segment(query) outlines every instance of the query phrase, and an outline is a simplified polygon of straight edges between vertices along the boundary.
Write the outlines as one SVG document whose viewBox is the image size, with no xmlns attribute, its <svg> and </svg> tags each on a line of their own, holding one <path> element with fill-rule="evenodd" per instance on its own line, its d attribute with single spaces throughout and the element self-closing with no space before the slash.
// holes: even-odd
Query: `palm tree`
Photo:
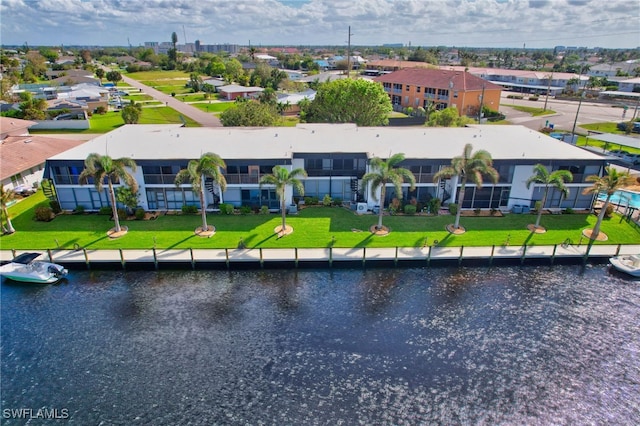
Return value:
<svg viewBox="0 0 640 426">
<path fill-rule="evenodd" d="M 469 179 L 475 184 L 477 188 L 482 188 L 483 180 L 484 175 L 488 176 L 494 184 L 498 181 L 499 175 L 497 170 L 493 168 L 492 158 L 489 152 L 482 150 L 472 152 L 473 148 L 471 144 L 466 144 L 463 151 L 463 155 L 455 157 L 451 161 L 451 165 L 444 168 L 437 172 L 434 176 L 434 183 L 443 178 L 447 179 L 457 175 L 460 180 L 460 189 L 458 195 L 458 206 L 453 230 L 460 230 L 464 231 L 459 225 L 462 205 L 464 198 L 466 184 Z"/>
<path fill-rule="evenodd" d="M 365 174 L 362 179 L 363 187 L 371 183 L 371 194 L 373 199 L 377 201 L 376 192 L 380 187 L 380 206 L 378 222 L 375 228 L 379 230 L 383 229 L 382 221 L 386 191 L 386 186 L 390 183 L 394 185 L 398 199 L 402 199 L 402 184 L 409 180 L 411 190 L 415 189 L 415 177 L 411 171 L 405 168 L 396 166 L 405 159 L 403 152 L 392 155 L 386 162 L 378 157 L 371 158 L 370 164 L 372 171 Z"/>
<path fill-rule="evenodd" d="M 605 168 L 606 174 L 601 177 L 597 175 L 591 175 L 586 178 L 586 182 L 593 182 L 592 186 L 584 190 L 582 194 L 599 194 L 603 192 L 606 193 L 606 198 L 604 203 L 601 208 L 596 224 L 591 231 L 590 239 L 594 240 L 597 239 L 600 233 L 600 227 L 611 198 L 614 193 L 623 187 L 631 184 L 636 180 L 630 176 L 628 172 L 619 172 L 616 168 L 609 166 Z"/>
<path fill-rule="evenodd" d="M 0 186 L 0 205 L 3 215 L 6 219 L 6 227 L 3 227 L 3 229 L 6 233 L 10 234 L 16 232 L 12 225 L 7 208 L 9 203 L 15 199 L 16 195 L 14 190 L 12 189 L 5 190 L 1 184 Z"/>
<path fill-rule="evenodd" d="M 534 229 L 540 228 L 540 222 L 542 214 L 542 208 L 545 206 L 548 194 L 550 188 L 553 187 L 560 191 L 563 195 L 565 197 L 569 195 L 569 190 L 564 183 L 573 181 L 573 176 L 571 172 L 567 170 L 557 170 L 551 173 L 547 169 L 543 164 L 536 164 L 534 167 L 534 174 L 527 180 L 526 184 L 528 189 L 532 183 L 540 184 L 544 185 L 544 193 L 541 202 L 541 207 L 537 213 L 537 217 Z"/>
<path fill-rule="evenodd" d="M 222 193 L 225 191 L 227 183 L 225 177 L 221 172 L 221 168 L 226 168 L 225 161 L 217 154 L 208 152 L 200 156 L 199 160 L 190 160 L 186 168 L 179 171 L 176 176 L 175 181 L 176 186 L 181 185 L 184 181 L 189 180 L 193 188 L 193 191 L 199 193 L 201 209 L 202 223 L 201 232 L 213 231 L 216 228 L 209 229 L 206 218 L 205 185 L 205 181 L 207 177 L 211 178 L 219 187 Z M 196 232 L 200 231 L 196 229 Z"/>
<path fill-rule="evenodd" d="M 277 233 L 284 235 L 286 234 L 286 209 L 285 190 L 287 186 L 291 185 L 300 195 L 304 195 L 304 186 L 299 177 L 306 178 L 307 174 L 305 170 L 301 168 L 297 168 L 291 171 L 286 168 L 279 165 L 275 165 L 272 170 L 272 174 L 269 174 L 262 177 L 260 181 L 260 188 L 264 185 L 274 185 L 276 192 L 281 204 L 282 221 L 281 230 Z"/>
<path fill-rule="evenodd" d="M 93 179 L 96 190 L 100 193 L 103 188 L 103 184 L 106 178 L 108 186 L 108 193 L 115 225 L 114 232 L 119 233 L 123 230 L 120 225 L 117 210 L 116 200 L 113 183 L 122 180 L 130 187 L 133 193 L 137 192 L 138 186 L 137 182 L 133 176 L 125 169 L 128 168 L 134 173 L 137 167 L 135 161 L 127 157 L 117 159 L 113 159 L 106 155 L 101 155 L 97 153 L 90 153 L 85 161 L 85 168 L 79 176 L 78 181 L 81 186 L 88 183 L 89 179 Z"/>
</svg>

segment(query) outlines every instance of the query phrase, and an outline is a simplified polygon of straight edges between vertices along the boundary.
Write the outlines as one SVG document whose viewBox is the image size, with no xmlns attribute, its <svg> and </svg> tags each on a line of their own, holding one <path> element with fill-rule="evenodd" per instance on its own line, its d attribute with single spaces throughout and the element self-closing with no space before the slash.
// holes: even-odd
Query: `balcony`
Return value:
<svg viewBox="0 0 640 426">
<path fill-rule="evenodd" d="M 227 183 L 232 185 L 236 184 L 259 184 L 260 180 L 263 177 L 259 174 L 250 174 L 238 174 L 224 175 Z"/>
</svg>

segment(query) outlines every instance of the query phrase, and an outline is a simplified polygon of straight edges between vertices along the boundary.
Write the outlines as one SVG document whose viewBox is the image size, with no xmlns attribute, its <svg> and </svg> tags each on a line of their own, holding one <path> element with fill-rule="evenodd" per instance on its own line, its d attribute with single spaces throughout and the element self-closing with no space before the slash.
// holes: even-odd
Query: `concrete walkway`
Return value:
<svg viewBox="0 0 640 426">
<path fill-rule="evenodd" d="M 133 87 L 140 89 L 146 94 L 179 112 L 183 115 L 192 119 L 204 127 L 222 127 L 221 121 L 215 116 L 209 113 L 204 112 L 195 107 L 180 101 L 169 95 L 163 93 L 149 86 L 143 84 L 124 75 L 122 75 L 123 81 Z"/>
<path fill-rule="evenodd" d="M 495 260 L 514 260 L 522 263 L 533 260 L 545 260 L 551 263 L 557 260 L 581 262 L 586 258 L 595 259 L 604 259 L 617 255 L 640 254 L 640 245 L 594 245 L 590 247 L 587 243 L 579 245 L 571 244 L 562 244 L 547 246 L 504 246 L 482 247 L 414 247 L 366 248 L 244 249 L 139 249 L 101 250 L 89 249 L 65 250 L 61 249 L 41 250 L 30 250 L 42 252 L 45 259 L 68 266 L 90 267 L 109 264 L 148 264 L 156 267 L 160 264 L 191 264 L 195 269 L 196 265 L 217 264 L 244 264 L 293 263 L 297 264 L 312 263 L 322 263 L 330 266 L 335 263 L 353 262 L 363 264 L 381 262 L 403 263 L 408 261 L 429 263 L 448 262 L 482 261 L 488 265 Z M 0 250 L 0 261 L 8 261 L 29 250 Z"/>
</svg>

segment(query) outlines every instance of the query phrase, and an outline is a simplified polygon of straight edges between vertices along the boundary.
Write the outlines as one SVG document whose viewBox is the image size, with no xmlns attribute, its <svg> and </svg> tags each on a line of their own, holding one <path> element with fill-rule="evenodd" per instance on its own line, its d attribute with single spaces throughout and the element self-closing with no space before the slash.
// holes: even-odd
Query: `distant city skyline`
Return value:
<svg viewBox="0 0 640 426">
<path fill-rule="evenodd" d="M 352 46 L 393 44 L 420 46 L 439 46 L 505 48 L 551 48 L 558 46 L 617 48 L 640 48 L 640 2 L 636 0 L 527 0 L 205 0 L 198 1 L 184 0 L 139 0 L 135 1 L 105 0 L 0 0 L 0 14 L 2 21 L 0 40 L 3 45 L 34 45 L 141 46 L 150 41 L 170 41 L 173 31 L 177 34 L 179 44 L 192 43 L 199 39 L 202 44 L 275 45 L 313 45 L 346 46 L 350 26 Z"/>
</svg>

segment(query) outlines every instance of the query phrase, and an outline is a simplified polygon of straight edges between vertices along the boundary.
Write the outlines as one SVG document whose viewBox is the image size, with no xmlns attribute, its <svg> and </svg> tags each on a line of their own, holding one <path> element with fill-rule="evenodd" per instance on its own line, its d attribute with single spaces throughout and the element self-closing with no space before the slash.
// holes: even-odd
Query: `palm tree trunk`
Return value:
<svg viewBox="0 0 640 426">
<path fill-rule="evenodd" d="M 120 232 L 121 230 L 118 214 L 116 201 L 115 194 L 111 178 L 108 178 L 108 184 L 110 200 L 111 200 L 112 212 L 114 218 L 115 228 L 115 232 Z"/>
<path fill-rule="evenodd" d="M 464 198 L 466 182 L 466 178 L 464 178 L 461 183 L 461 187 L 458 196 L 458 206 L 456 214 L 456 217 L 454 225 L 454 229 L 459 229 L 459 225 L 460 221 L 462 205 Z"/>
<path fill-rule="evenodd" d="M 377 231 L 378 230 L 382 229 L 383 225 L 383 213 L 385 201 L 386 193 L 386 184 L 381 185 L 380 205 L 379 212 L 378 224 L 376 227 Z"/>
<path fill-rule="evenodd" d="M 204 185 L 204 175 L 201 179 L 199 195 L 200 197 L 201 210 L 202 226 L 202 230 L 204 231 L 208 231 L 208 225 L 206 219 L 206 206 L 205 202 Z"/>
<path fill-rule="evenodd" d="M 549 187 L 545 187 L 545 192 L 541 201 L 541 206 L 537 214 L 537 220 L 536 218 L 535 228 L 538 228 L 540 224 L 543 209 L 546 202 Z"/>
<path fill-rule="evenodd" d="M 15 230 L 12 225 L 6 206 L 3 206 L 2 210 L 3 210 L 4 215 L 6 218 L 7 225 L 6 228 L 6 232 L 10 234 L 14 233 L 16 231 Z"/>
<path fill-rule="evenodd" d="M 596 239 L 600 233 L 600 229 L 602 221 L 606 212 L 606 208 L 608 207 L 610 199 L 612 195 L 613 194 L 608 194 L 604 204 L 603 205 L 600 212 L 598 216 L 597 222 L 592 231 L 591 239 Z"/>
<path fill-rule="evenodd" d="M 284 194 L 282 194 L 281 201 L 282 224 L 282 229 L 283 235 L 286 231 L 286 212 L 285 199 Z"/>
</svg>

